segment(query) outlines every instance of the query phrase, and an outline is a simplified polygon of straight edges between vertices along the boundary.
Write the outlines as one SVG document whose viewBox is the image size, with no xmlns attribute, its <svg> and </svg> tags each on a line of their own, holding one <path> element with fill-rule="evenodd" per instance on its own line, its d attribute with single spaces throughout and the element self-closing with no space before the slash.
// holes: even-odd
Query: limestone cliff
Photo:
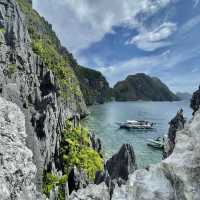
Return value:
<svg viewBox="0 0 200 200">
<path fill-rule="evenodd" d="M 79 80 L 81 88 L 82 91 L 87 105 L 100 104 L 104 103 L 111 100 L 111 88 L 110 88 L 108 83 L 104 76 L 98 71 L 83 67 L 78 66 L 75 68 L 75 72 Z"/>
<path fill-rule="evenodd" d="M 68 56 L 70 63 L 70 64 L 74 70 L 75 73 L 79 81 L 82 93 L 83 93 L 84 98 L 87 105 L 100 104 L 107 102 L 105 101 L 110 101 L 112 97 L 112 90 L 109 85 L 109 84 L 106 79 L 101 73 L 101 72 L 88 68 L 78 65 L 76 61 L 71 54 L 70 54 L 65 51 L 65 52 Z"/>
<path fill-rule="evenodd" d="M 44 168 L 55 172 L 60 170 L 59 149 L 61 134 L 66 118 L 70 118 L 74 113 L 78 113 L 83 116 L 85 115 L 87 111 L 78 82 L 70 66 L 66 65 L 62 69 L 53 67 L 44 59 L 43 54 L 39 56 L 34 53 L 37 50 L 33 43 L 33 38 L 30 38 L 31 31 L 31 27 L 27 25 L 27 19 L 21 11 L 23 9 L 29 14 L 34 14 L 35 20 L 38 20 L 38 32 L 41 38 L 43 33 L 47 33 L 51 26 L 41 18 L 39 16 L 36 12 L 32 10 L 31 5 L 24 0 L 20 7 L 16 3 L 22 3 L 22 1 L 8 0 L 0 0 L 0 75 L 0 95 L 9 100 L 17 104 L 21 109 L 25 116 L 25 124 L 27 136 L 26 141 L 28 147 L 33 151 L 33 161 L 37 169 L 36 180 L 35 180 L 38 190 L 41 190 L 41 188 Z M 57 51 L 53 51 L 57 57 L 59 62 L 62 57 L 58 53 Z M 48 38 L 51 38 L 51 35 L 56 35 L 52 33 Z M 35 51 L 33 53 L 33 47 L 35 47 Z"/>
</svg>

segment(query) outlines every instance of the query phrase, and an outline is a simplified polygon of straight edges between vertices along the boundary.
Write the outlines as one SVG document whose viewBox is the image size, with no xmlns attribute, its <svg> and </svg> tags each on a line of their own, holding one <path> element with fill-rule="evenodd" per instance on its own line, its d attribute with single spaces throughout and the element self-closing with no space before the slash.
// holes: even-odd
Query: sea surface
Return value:
<svg viewBox="0 0 200 200">
<path fill-rule="evenodd" d="M 190 119 L 192 115 L 192 111 L 189 106 L 190 102 L 189 101 L 167 102 L 148 102 L 139 101 L 135 102 L 111 102 L 100 105 L 96 105 L 89 107 L 91 114 L 87 118 L 83 120 L 83 124 L 96 134 L 101 140 L 103 144 L 106 160 L 119 150 L 122 144 L 127 143 L 132 144 L 136 155 L 136 161 L 139 168 L 143 168 L 148 166 L 150 164 L 158 163 L 162 157 L 162 153 L 160 150 L 156 150 L 146 145 L 147 139 L 156 138 L 165 134 L 167 134 L 169 126 L 168 122 L 175 116 L 178 109 L 183 108 L 184 112 L 184 116 L 188 119 Z M 120 129 L 116 123 L 117 122 L 122 122 L 128 120 L 148 120 L 152 122 L 156 123 L 154 130 L 130 130 Z"/>
</svg>

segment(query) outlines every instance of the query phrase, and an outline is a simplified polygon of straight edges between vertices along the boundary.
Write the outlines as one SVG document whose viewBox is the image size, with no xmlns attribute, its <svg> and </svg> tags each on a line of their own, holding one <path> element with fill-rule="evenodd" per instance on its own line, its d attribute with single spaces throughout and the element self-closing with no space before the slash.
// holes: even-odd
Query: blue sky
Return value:
<svg viewBox="0 0 200 200">
<path fill-rule="evenodd" d="M 80 64 L 100 71 L 105 75 L 111 86 L 120 80 L 123 80 L 127 75 L 142 72 L 149 74 L 151 76 L 157 76 L 169 86 L 174 91 L 184 91 L 192 93 L 197 88 L 200 82 L 200 0 L 108 0 L 45 0 L 41 1 L 37 0 L 33 0 L 33 5 L 35 9 L 51 23 L 63 45 L 67 47 L 74 55 Z"/>
</svg>

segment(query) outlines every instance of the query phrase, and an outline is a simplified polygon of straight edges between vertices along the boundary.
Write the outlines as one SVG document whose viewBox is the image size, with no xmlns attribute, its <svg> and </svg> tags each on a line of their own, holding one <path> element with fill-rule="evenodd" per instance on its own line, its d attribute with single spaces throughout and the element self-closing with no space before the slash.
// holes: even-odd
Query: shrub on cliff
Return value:
<svg viewBox="0 0 200 200">
<path fill-rule="evenodd" d="M 46 170 L 43 175 L 43 192 L 48 198 L 50 194 L 50 193 L 53 188 L 57 186 L 59 187 L 58 198 L 60 200 L 64 200 L 65 198 L 65 196 L 64 191 L 62 187 L 65 187 L 66 179 L 67 181 L 67 176 L 65 175 L 60 177 L 55 175 L 51 173 L 47 173 Z"/>
<path fill-rule="evenodd" d="M 80 126 L 76 127 L 78 128 L 73 128 L 71 123 L 67 122 L 63 133 L 63 137 L 61 145 L 61 154 L 63 155 L 64 165 L 64 170 L 66 174 L 68 174 L 71 167 L 75 166 L 80 169 L 81 169 L 85 172 L 89 179 L 94 179 L 95 177 L 96 172 L 99 171 L 103 170 L 103 160 L 99 154 L 94 150 L 90 147 L 90 140 L 88 130 Z"/>
</svg>

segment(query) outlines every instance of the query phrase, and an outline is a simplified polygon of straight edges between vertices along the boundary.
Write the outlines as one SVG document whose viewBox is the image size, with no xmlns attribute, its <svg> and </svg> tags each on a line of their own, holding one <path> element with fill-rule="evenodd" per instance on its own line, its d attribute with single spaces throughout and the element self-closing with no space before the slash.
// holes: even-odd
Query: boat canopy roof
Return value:
<svg viewBox="0 0 200 200">
<path fill-rule="evenodd" d="M 127 120 L 127 123 L 138 123 L 138 121 L 134 120 Z"/>
</svg>

